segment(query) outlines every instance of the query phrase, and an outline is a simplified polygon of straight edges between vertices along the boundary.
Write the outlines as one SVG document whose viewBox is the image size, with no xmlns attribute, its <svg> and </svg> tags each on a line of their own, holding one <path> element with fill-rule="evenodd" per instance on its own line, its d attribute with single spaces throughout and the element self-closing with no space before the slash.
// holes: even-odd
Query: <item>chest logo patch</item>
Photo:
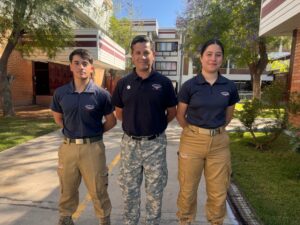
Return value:
<svg viewBox="0 0 300 225">
<path fill-rule="evenodd" d="M 129 85 L 128 84 L 126 88 L 127 90 L 131 89 L 131 86 Z"/>
<path fill-rule="evenodd" d="M 85 108 L 88 110 L 92 110 L 96 107 L 93 105 L 85 105 Z"/>
<path fill-rule="evenodd" d="M 159 84 L 152 84 L 152 86 L 154 90 L 158 90 L 162 88 L 163 87 Z"/>
<path fill-rule="evenodd" d="M 220 93 L 224 96 L 229 96 L 229 92 L 225 91 L 224 91 Z"/>
</svg>

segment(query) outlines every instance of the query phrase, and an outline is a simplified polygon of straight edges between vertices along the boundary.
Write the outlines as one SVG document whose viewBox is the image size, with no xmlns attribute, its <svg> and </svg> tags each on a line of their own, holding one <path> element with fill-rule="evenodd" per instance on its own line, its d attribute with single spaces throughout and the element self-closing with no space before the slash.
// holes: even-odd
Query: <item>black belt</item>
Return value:
<svg viewBox="0 0 300 225">
<path fill-rule="evenodd" d="M 69 143 L 82 144 L 87 144 L 95 142 L 102 140 L 102 136 L 94 136 L 96 137 L 84 138 L 77 138 L 75 139 L 64 137 L 64 143 L 69 144 Z"/>
<path fill-rule="evenodd" d="M 126 135 L 129 136 L 131 139 L 140 141 L 143 140 L 152 140 L 160 136 L 160 134 L 153 134 L 155 135 L 145 136 L 138 136 Z"/>
</svg>

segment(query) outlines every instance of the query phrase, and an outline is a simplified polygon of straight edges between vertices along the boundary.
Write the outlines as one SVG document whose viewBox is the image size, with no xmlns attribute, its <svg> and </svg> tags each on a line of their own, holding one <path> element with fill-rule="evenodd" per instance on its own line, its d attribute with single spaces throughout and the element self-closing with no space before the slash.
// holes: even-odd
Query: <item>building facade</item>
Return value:
<svg viewBox="0 0 300 225">
<path fill-rule="evenodd" d="M 289 86 L 289 91 L 294 92 L 300 92 L 300 0 L 262 0 L 261 8 L 261 12 L 260 27 L 259 34 L 262 36 L 292 36 L 293 38 L 291 54 L 290 61 Z M 295 125 L 299 127 L 300 125 L 300 115 L 291 118 L 291 122 Z"/>
<path fill-rule="evenodd" d="M 144 19 L 142 20 L 136 20 L 132 21 L 133 28 L 133 32 L 138 35 L 147 35 L 153 40 L 154 44 L 155 56 L 154 69 L 164 75 L 171 79 L 176 90 L 178 91 L 182 83 L 189 78 L 192 77 L 192 63 L 187 57 L 185 60 L 184 54 L 182 48 L 182 44 L 183 38 L 181 33 L 175 28 L 160 28 L 156 19 Z"/>
<path fill-rule="evenodd" d="M 17 51 L 13 51 L 9 59 L 8 68 L 8 73 L 13 76 L 12 85 L 12 93 L 13 101 L 15 106 L 35 104 L 45 105 L 49 105 L 54 91 L 58 87 L 68 82 L 72 79 L 72 75 L 69 69 L 68 55 L 76 48 L 84 48 L 89 50 L 93 56 L 94 60 L 94 66 L 95 70 L 94 77 L 95 82 L 101 87 L 105 71 L 109 69 L 120 70 L 125 70 L 125 50 L 112 40 L 107 34 L 110 17 L 112 13 L 112 0 L 93 0 L 91 5 L 78 5 L 74 6 L 74 12 L 77 19 L 73 24 L 74 30 L 75 46 L 70 46 L 57 53 L 55 58 L 49 59 L 46 54 L 38 50 L 29 56 L 23 56 Z M 0 46 L 0 56 L 1 54 L 1 47 L 4 48 L 4 46 Z"/>
<path fill-rule="evenodd" d="M 177 92 L 183 83 L 194 76 L 199 72 L 194 65 L 193 59 L 186 54 L 185 55 L 182 46 L 184 39 L 183 34 L 177 28 L 159 28 L 157 21 L 154 19 L 133 20 L 133 31 L 137 34 L 147 35 L 153 40 L 156 59 L 155 57 L 154 69 L 171 79 Z M 234 81 L 237 85 L 242 98 L 252 98 L 252 92 L 251 77 L 248 68 L 233 68 L 233 65 L 228 61 L 228 68 L 223 68 L 219 71 L 226 77 Z M 273 81 L 273 77 L 264 72 L 261 78 L 262 82 L 262 86 L 266 85 Z"/>
</svg>

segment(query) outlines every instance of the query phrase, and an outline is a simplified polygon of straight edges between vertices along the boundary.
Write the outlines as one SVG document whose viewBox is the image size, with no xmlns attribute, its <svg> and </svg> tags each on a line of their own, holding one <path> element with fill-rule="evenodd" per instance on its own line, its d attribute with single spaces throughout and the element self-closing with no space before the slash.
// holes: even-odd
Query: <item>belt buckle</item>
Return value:
<svg viewBox="0 0 300 225">
<path fill-rule="evenodd" d="M 210 136 L 214 136 L 219 133 L 219 129 L 210 129 Z"/>
<path fill-rule="evenodd" d="M 75 139 L 75 144 L 84 144 L 84 139 Z"/>
</svg>

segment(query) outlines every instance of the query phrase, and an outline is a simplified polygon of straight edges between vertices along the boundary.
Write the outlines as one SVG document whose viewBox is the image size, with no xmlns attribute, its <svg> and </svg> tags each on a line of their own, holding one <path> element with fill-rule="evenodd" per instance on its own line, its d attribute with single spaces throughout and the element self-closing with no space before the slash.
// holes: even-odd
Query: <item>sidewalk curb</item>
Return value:
<svg viewBox="0 0 300 225">
<path fill-rule="evenodd" d="M 233 212 L 237 218 L 241 225 L 263 225 L 263 224 L 258 218 L 254 212 L 254 211 L 250 205 L 247 201 L 243 194 L 233 182 L 231 182 L 228 192 L 228 199 L 229 205 L 230 205 Z"/>
</svg>

